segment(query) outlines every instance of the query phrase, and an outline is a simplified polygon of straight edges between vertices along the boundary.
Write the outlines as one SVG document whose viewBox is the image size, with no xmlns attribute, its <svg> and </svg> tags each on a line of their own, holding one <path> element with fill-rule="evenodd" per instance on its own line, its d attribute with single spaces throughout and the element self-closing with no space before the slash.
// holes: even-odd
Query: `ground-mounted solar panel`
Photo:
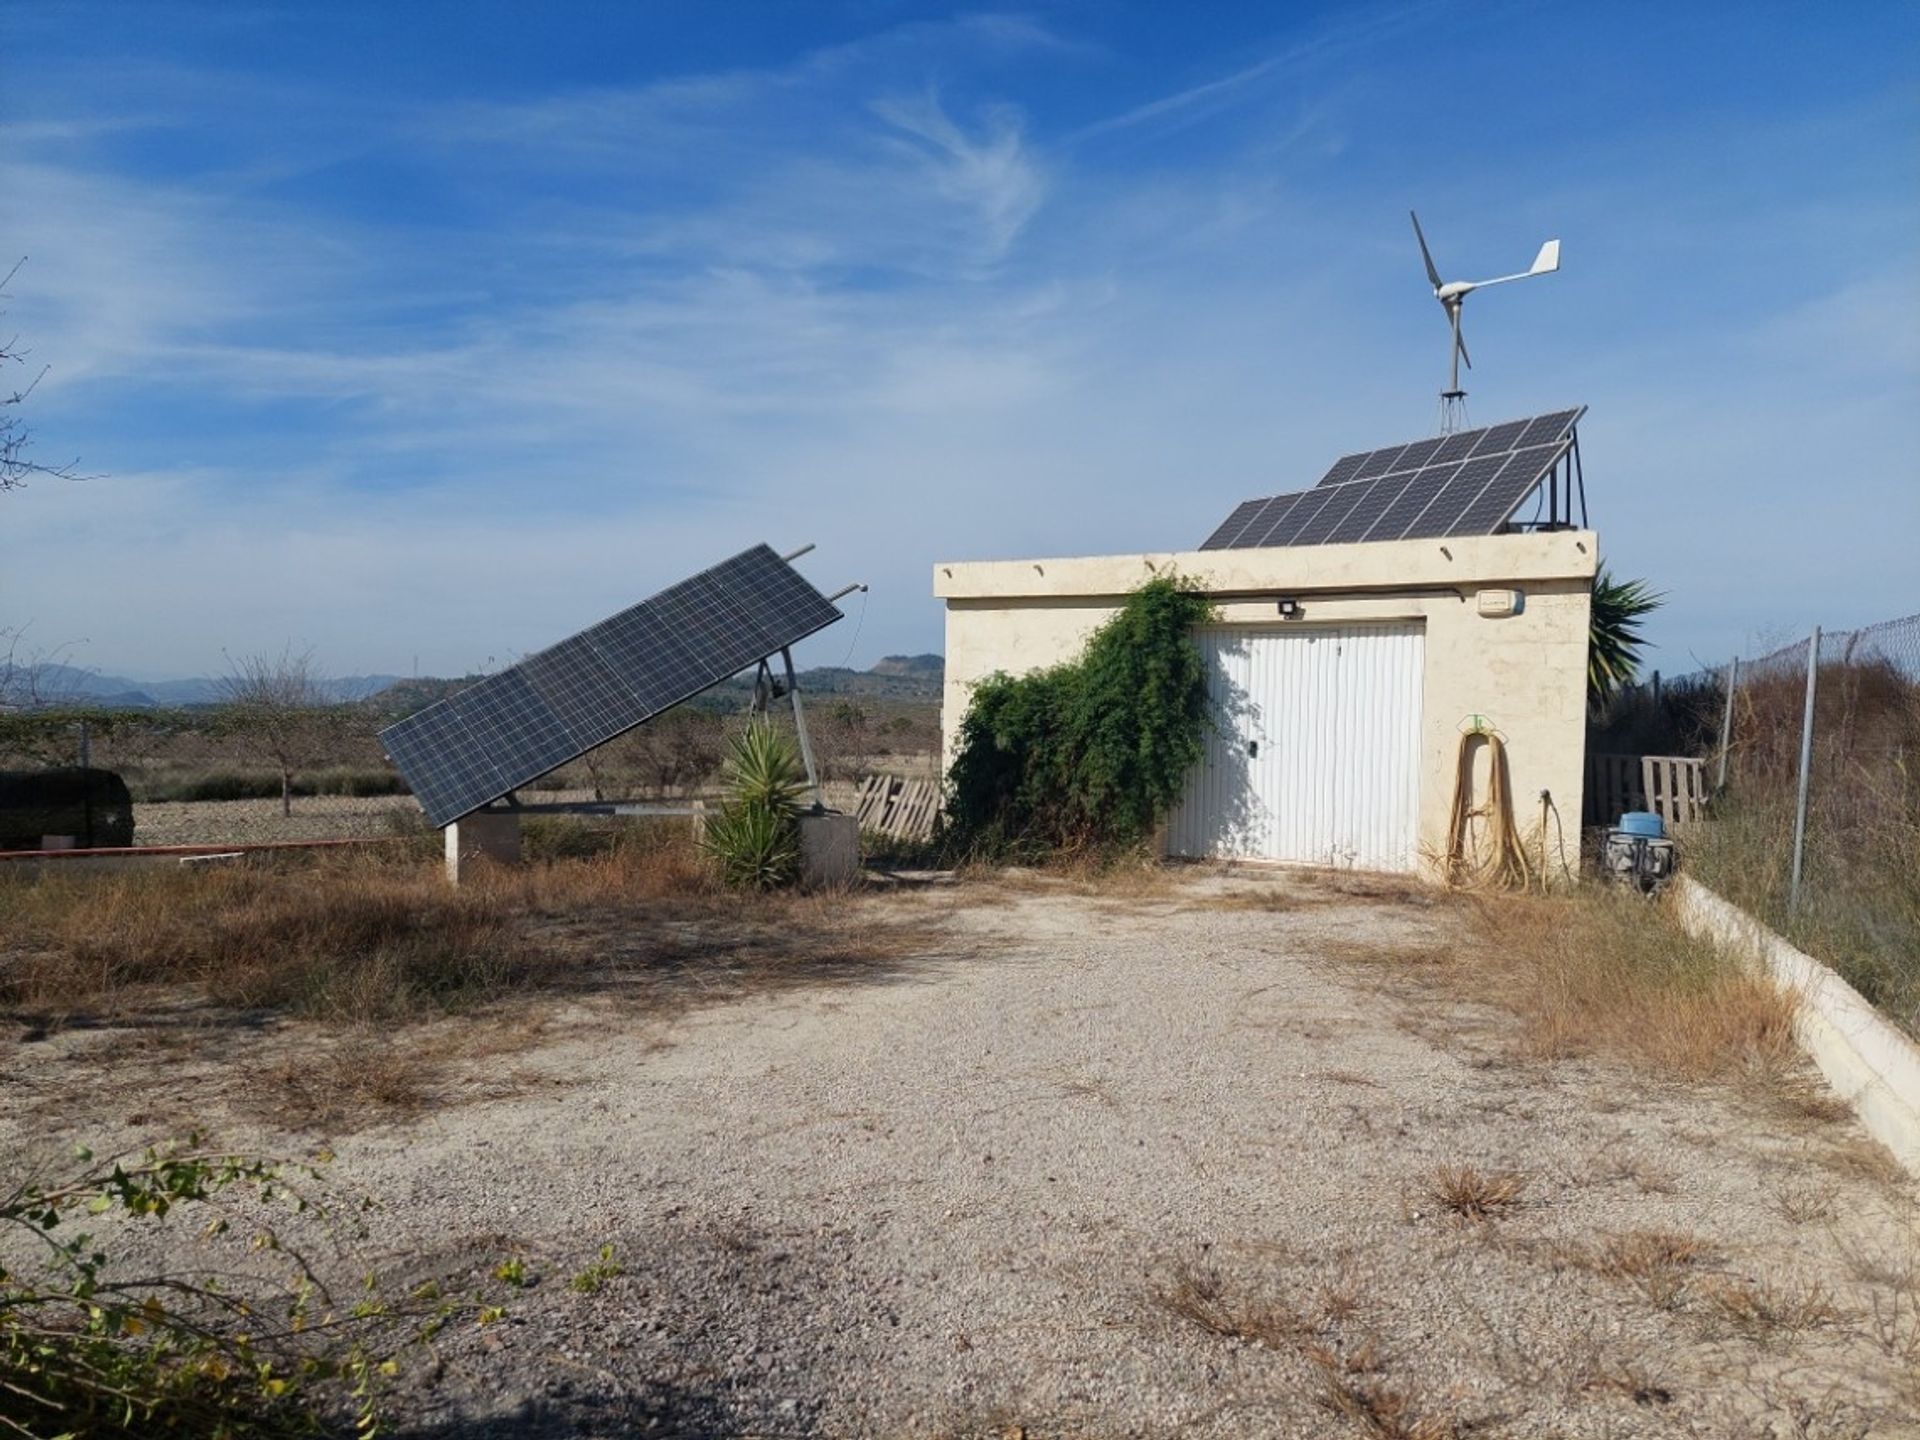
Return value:
<svg viewBox="0 0 1920 1440">
<path fill-rule="evenodd" d="M 1497 533 L 1567 452 L 1584 406 L 1342 456 L 1312 489 L 1243 502 L 1202 544 L 1203 550 L 1354 543 L 1441 536 Z"/>
<path fill-rule="evenodd" d="M 772 550 L 761 544 L 698 574 L 383 730 L 380 740 L 434 826 L 448 824 L 842 618 L 840 611 Z"/>
</svg>

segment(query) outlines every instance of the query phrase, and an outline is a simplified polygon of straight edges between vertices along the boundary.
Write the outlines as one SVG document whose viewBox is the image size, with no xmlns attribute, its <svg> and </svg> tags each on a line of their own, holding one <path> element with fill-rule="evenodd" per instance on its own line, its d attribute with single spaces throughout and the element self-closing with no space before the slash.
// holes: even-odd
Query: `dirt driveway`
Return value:
<svg viewBox="0 0 1920 1440">
<path fill-rule="evenodd" d="M 1419 952 L 1455 920 L 1418 896 L 1335 894 L 1297 880 L 1199 877 L 1135 900 L 1046 886 L 960 885 L 853 903 L 901 909 L 937 925 L 938 951 L 864 983 L 766 996 L 643 1023 L 586 1014 L 513 1062 L 513 1093 L 341 1139 L 333 1170 L 384 1199 L 373 1225 L 380 1249 L 422 1267 L 522 1254 L 533 1280 L 501 1324 L 444 1343 L 445 1371 L 409 1382 L 403 1417 L 420 1434 L 1331 1436 L 1912 1435 L 1920 1343 L 1913 1188 L 1876 1167 L 1847 1118 L 1794 1119 L 1736 1088 L 1657 1084 L 1596 1062 L 1536 1064 L 1513 1057 L 1504 1016 L 1418 988 L 1359 956 Z M 606 1244 L 624 1272 L 587 1295 L 566 1284 Z M 15 1109 L 0 1144 L 26 1140 Z"/>
</svg>

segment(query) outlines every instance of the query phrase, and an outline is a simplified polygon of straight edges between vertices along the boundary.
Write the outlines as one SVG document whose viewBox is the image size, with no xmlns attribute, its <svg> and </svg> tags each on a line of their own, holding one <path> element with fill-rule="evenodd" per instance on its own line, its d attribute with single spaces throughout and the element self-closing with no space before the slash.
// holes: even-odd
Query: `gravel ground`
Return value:
<svg viewBox="0 0 1920 1440">
<path fill-rule="evenodd" d="M 369 797 L 319 796 L 294 798 L 291 817 L 281 814 L 281 802 L 274 798 L 221 801 L 145 802 L 134 805 L 135 845 L 237 844 L 297 840 L 379 837 L 393 833 L 389 816 L 409 812 L 417 816 L 420 808 L 410 795 Z"/>
<path fill-rule="evenodd" d="M 1453 923 L 1449 910 L 1417 899 L 1334 895 L 1298 879 L 1200 875 L 1144 900 L 970 883 L 846 903 L 939 926 L 939 951 L 862 985 L 795 991 L 648 1021 L 577 1003 L 516 1066 L 512 1092 L 338 1140 L 335 1174 L 382 1197 L 374 1243 L 414 1272 L 483 1273 L 502 1254 L 523 1253 L 535 1282 L 510 1300 L 508 1320 L 445 1341 L 442 1370 L 411 1376 L 397 1399 L 405 1432 L 421 1435 L 1144 1436 L 1915 1436 L 1915 1190 L 1876 1167 L 1850 1119 L 1797 1117 L 1754 1091 L 1651 1083 L 1603 1064 L 1520 1062 L 1503 1016 L 1433 996 L 1355 951 L 1414 952 Z M 1692 1236 L 1699 1254 L 1672 1288 L 1598 1263 L 1609 1238 L 1645 1230 Z M 1451 1215 L 1429 1193 L 1439 1166 L 1524 1176 L 1517 1202 L 1478 1222 Z M 0 1151 L 79 1137 L 80 1116 L 54 1121 L 14 1086 L 0 1106 Z M 0 1049 L 7 1070 L 89 1065 L 89 1036 Z M 605 1244 L 625 1271 L 589 1296 L 565 1284 Z"/>
</svg>

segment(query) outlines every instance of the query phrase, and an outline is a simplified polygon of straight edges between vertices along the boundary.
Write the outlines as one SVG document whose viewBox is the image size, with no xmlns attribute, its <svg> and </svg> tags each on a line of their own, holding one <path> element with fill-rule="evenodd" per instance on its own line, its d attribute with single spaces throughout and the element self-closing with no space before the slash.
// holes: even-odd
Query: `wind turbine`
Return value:
<svg viewBox="0 0 1920 1440">
<path fill-rule="evenodd" d="M 1462 360 L 1471 370 L 1471 360 L 1462 337 L 1461 320 L 1464 299 L 1470 293 L 1483 287 L 1555 272 L 1559 265 L 1560 241 L 1556 238 L 1545 241 L 1528 271 L 1480 281 L 1443 281 L 1429 250 L 1416 214 L 1409 211 L 1435 298 L 1442 304 L 1451 325 L 1452 339 L 1448 388 L 1441 393 L 1443 433 L 1453 430 L 1464 418 L 1465 392 L 1459 384 L 1459 367 Z"/>
</svg>

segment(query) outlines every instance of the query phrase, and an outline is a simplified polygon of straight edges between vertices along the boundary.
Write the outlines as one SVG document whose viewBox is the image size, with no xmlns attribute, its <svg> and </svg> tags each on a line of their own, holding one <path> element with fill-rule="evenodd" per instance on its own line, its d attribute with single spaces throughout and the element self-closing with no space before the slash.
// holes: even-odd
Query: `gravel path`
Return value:
<svg viewBox="0 0 1920 1440">
<path fill-rule="evenodd" d="M 1333 897 L 1298 880 L 1199 877 L 1141 901 L 974 884 L 847 902 L 937 920 L 941 952 L 865 986 L 790 992 L 649 1023 L 590 1017 L 520 1058 L 518 1093 L 341 1140 L 334 1171 L 383 1197 L 377 1243 L 419 1267 L 478 1268 L 520 1251 L 535 1279 L 502 1323 L 448 1341 L 445 1372 L 404 1392 L 405 1421 L 420 1435 L 1343 1436 L 1913 1435 L 1914 1300 L 1914 1191 L 1863 1160 L 1850 1120 L 1792 1121 L 1771 1105 L 1721 1089 L 1650 1085 L 1602 1064 L 1529 1065 L 1511 1058 L 1501 1016 L 1414 990 L 1351 958 L 1356 946 L 1414 952 L 1453 920 L 1422 901 Z M 1448 1213 L 1428 1192 L 1442 1165 L 1524 1176 L 1518 1201 L 1477 1222 Z M 1698 1242 L 1673 1289 L 1621 1259 L 1636 1232 L 1669 1232 Z M 625 1270 L 589 1296 L 565 1284 L 605 1243 Z"/>
</svg>

